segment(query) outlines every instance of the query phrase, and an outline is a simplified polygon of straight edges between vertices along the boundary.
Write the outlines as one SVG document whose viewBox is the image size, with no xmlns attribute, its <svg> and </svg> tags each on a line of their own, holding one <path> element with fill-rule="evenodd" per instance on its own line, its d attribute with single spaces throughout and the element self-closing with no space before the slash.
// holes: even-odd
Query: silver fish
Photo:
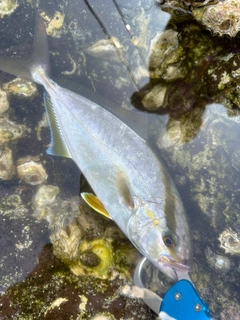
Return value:
<svg viewBox="0 0 240 320">
<path fill-rule="evenodd" d="M 49 78 L 49 60 L 45 27 L 42 19 L 38 16 L 36 26 L 33 55 L 27 62 L 18 59 L 0 58 L 0 70 L 16 75 L 43 85 L 46 91 L 45 100 L 52 136 L 51 144 L 47 151 L 50 154 L 72 158 L 85 176 L 98 198 L 83 193 L 84 198 L 94 207 L 110 216 L 140 252 L 160 270 L 173 279 L 178 279 L 175 270 L 188 271 L 190 267 L 192 251 L 189 231 L 184 209 L 178 193 L 167 171 L 144 139 L 111 112 L 86 98 L 60 86 Z"/>
</svg>

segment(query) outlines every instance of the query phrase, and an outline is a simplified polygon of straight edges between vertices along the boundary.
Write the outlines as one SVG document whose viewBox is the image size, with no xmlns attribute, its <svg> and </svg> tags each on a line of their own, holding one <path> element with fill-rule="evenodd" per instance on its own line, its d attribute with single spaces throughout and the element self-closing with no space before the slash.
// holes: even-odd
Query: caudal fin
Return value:
<svg viewBox="0 0 240 320">
<path fill-rule="evenodd" d="M 42 18 L 38 15 L 36 18 L 36 22 L 34 35 L 33 54 L 29 59 L 25 60 L 17 58 L 0 57 L 0 69 L 3 71 L 22 78 L 42 84 L 34 77 L 36 69 L 41 66 L 45 74 L 49 75 L 49 58 L 47 38 L 45 26 Z"/>
</svg>

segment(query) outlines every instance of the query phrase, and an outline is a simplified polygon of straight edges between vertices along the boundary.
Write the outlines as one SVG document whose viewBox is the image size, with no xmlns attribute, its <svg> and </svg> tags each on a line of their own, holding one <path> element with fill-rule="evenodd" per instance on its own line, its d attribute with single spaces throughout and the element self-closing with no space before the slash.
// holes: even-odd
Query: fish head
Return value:
<svg viewBox="0 0 240 320">
<path fill-rule="evenodd" d="M 181 221 L 178 221 L 177 227 L 176 225 L 171 226 L 171 224 L 165 226 L 161 231 L 161 235 L 156 239 L 158 242 L 158 251 L 156 259 L 156 266 L 165 274 L 174 280 L 178 280 L 177 272 L 188 272 L 191 270 L 192 260 L 192 247 L 191 238 L 189 232 L 188 225 L 184 214 Z"/>
<path fill-rule="evenodd" d="M 162 272 L 174 280 L 178 280 L 177 272 L 187 272 L 191 270 L 192 256 L 192 245 L 187 221 L 184 210 L 181 204 L 175 208 L 178 211 L 172 215 L 165 215 L 158 203 L 149 203 L 139 207 L 137 212 L 131 217 L 131 232 L 128 228 L 128 234 L 130 239 L 143 254 Z"/>
<path fill-rule="evenodd" d="M 176 281 L 178 280 L 177 272 L 189 272 L 191 268 L 192 260 L 192 250 L 191 239 L 185 234 L 175 230 L 166 229 L 155 233 L 155 239 L 151 239 L 153 248 L 155 245 L 155 250 L 151 250 L 149 251 L 154 264 L 160 271 L 171 278 Z"/>
</svg>

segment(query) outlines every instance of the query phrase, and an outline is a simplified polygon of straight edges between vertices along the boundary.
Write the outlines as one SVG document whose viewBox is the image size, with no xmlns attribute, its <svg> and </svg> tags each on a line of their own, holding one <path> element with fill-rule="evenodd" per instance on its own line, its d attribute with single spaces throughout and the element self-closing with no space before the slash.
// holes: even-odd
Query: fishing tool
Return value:
<svg viewBox="0 0 240 320">
<path fill-rule="evenodd" d="M 195 288 L 187 272 L 182 272 L 176 271 L 178 277 L 178 281 L 167 291 L 163 298 L 162 298 L 151 290 L 145 288 L 142 279 L 142 272 L 144 264 L 147 260 L 144 256 L 137 265 L 134 274 L 134 285 L 144 290 L 144 294 L 142 295 L 142 299 L 155 313 L 159 314 L 161 319 L 172 320 L 205 320 L 212 319 L 210 316 L 210 312 L 207 305 L 201 298 Z"/>
</svg>

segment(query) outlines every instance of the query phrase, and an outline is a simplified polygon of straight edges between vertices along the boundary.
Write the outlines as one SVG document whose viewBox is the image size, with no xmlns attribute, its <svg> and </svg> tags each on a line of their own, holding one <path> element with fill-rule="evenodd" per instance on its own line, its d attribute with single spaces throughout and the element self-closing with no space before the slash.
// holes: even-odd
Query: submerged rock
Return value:
<svg viewBox="0 0 240 320">
<path fill-rule="evenodd" d="M 154 79 L 157 78 L 161 78 L 167 81 L 172 81 L 184 78 L 187 70 L 181 62 L 185 59 L 184 51 L 182 47 L 179 43 L 179 33 L 172 29 L 167 29 L 157 36 L 157 38 L 151 48 L 151 53 L 149 61 L 150 77 Z"/>
<path fill-rule="evenodd" d="M 128 253 L 131 258 L 129 262 L 123 258 L 126 250 L 121 253 L 114 253 L 113 242 L 120 238 L 116 227 L 110 229 L 108 228 L 100 227 L 98 220 L 95 219 L 88 213 L 93 211 L 80 197 L 74 197 L 63 201 L 60 197 L 56 198 L 55 189 L 51 186 L 41 186 L 34 198 L 35 215 L 37 214 L 40 219 L 46 219 L 49 223 L 50 233 L 50 238 L 53 245 L 53 251 L 56 256 L 67 265 L 72 272 L 77 276 L 84 275 L 91 275 L 97 278 L 106 279 L 110 278 L 115 267 L 123 273 L 127 274 L 128 266 L 132 264 L 139 256 L 129 249 Z M 49 188 L 52 188 L 52 196 L 48 197 L 51 192 L 48 192 Z M 39 199 L 41 203 L 38 207 Z M 126 238 L 122 235 L 123 240 Z M 95 217 L 98 214 L 94 213 Z"/>
<path fill-rule="evenodd" d="M 207 29 L 211 31 L 214 34 L 221 36 L 227 35 L 231 37 L 235 37 L 240 30 L 240 5 L 238 0 L 220 0 L 222 1 L 215 0 L 197 1 L 193 0 L 187 1 L 178 0 L 174 1 L 170 0 L 158 0 L 161 8 L 165 11 L 169 12 L 172 16 L 172 21 L 175 23 L 179 23 L 190 20 L 193 18 L 195 19 Z"/>
<path fill-rule="evenodd" d="M 223 0 L 213 4 L 209 1 L 206 5 L 198 8 L 193 8 L 192 13 L 195 19 L 204 25 L 207 29 L 220 36 L 227 35 L 231 37 L 235 37 L 239 33 L 240 29 L 240 4 L 238 0 Z"/>
</svg>

